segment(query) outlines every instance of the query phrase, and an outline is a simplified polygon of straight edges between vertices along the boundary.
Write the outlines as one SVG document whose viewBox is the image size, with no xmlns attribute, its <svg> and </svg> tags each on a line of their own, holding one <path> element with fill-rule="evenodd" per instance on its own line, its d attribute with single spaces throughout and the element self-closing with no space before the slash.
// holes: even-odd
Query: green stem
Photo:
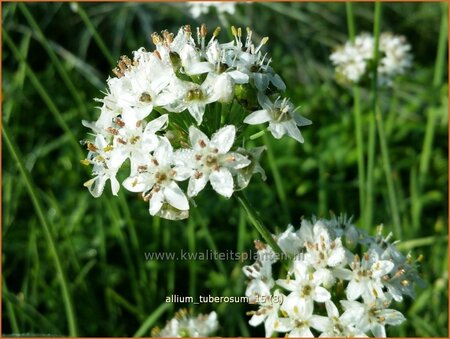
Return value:
<svg viewBox="0 0 450 339">
<path fill-rule="evenodd" d="M 16 162 L 25 184 L 39 220 L 43 228 L 51 256 L 53 258 L 56 270 L 56 276 L 60 284 L 62 294 L 62 298 L 65 308 L 68 323 L 69 333 L 70 337 L 77 337 L 77 325 L 72 301 L 67 284 L 66 279 L 59 256 L 56 249 L 53 237 L 50 231 L 51 228 L 49 222 L 45 216 L 43 209 L 38 199 L 34 184 L 22 160 L 23 158 L 10 135 L 9 128 L 7 125 L 2 125 L 2 134 L 8 148 L 12 156 Z"/>
<path fill-rule="evenodd" d="M 133 337 L 137 338 L 135 337 L 149 336 L 150 332 L 150 328 L 166 310 L 170 308 L 172 304 L 170 303 L 163 303 L 152 313 L 148 316 L 133 336 Z"/>
<path fill-rule="evenodd" d="M 286 224 L 290 223 L 290 217 L 286 195 L 282 179 L 274 156 L 272 150 L 267 133 L 263 134 L 263 141 L 267 148 L 266 150 L 269 164 L 272 172 L 276 188 L 279 199 L 281 203 L 281 206 L 285 221 Z"/>
<path fill-rule="evenodd" d="M 358 179 L 359 193 L 360 213 L 362 216 L 365 203 L 365 194 L 366 196 L 365 184 L 366 176 L 365 178 L 364 155 L 364 150 L 363 129 L 361 107 L 361 100 L 360 89 L 356 86 L 353 87 L 354 107 L 353 111 L 354 113 L 354 117 L 356 133 L 356 140 L 358 159 Z"/>
<path fill-rule="evenodd" d="M 448 235 L 444 236 L 441 235 L 437 236 L 431 236 L 420 238 L 410 240 L 398 243 L 396 246 L 398 250 L 405 251 L 409 251 L 417 247 L 430 246 L 436 245 L 436 243 L 443 242 L 447 242 L 448 240 Z"/>
<path fill-rule="evenodd" d="M 196 295 L 197 277 L 197 266 L 197 262 L 193 259 L 189 264 L 189 296 L 193 297 L 195 301 L 197 297 Z M 196 250 L 196 241 L 195 230 L 196 224 L 191 217 L 188 221 L 187 233 L 188 247 L 189 251 L 193 254 Z"/>
<path fill-rule="evenodd" d="M 6 305 L 6 312 L 10 321 L 11 328 L 12 332 L 13 335 L 17 335 L 20 333 L 17 321 L 13 307 L 10 301 L 6 299 L 3 296 L 3 300 Z M 4 277 L 2 279 L 2 294 L 8 294 L 8 290 Z"/>
<path fill-rule="evenodd" d="M 83 100 L 71 79 L 68 73 L 56 55 L 42 31 L 32 15 L 25 4 L 19 2 L 18 7 L 22 12 L 32 29 L 37 39 L 42 45 L 46 51 L 52 61 L 67 87 L 70 92 L 77 103 L 83 115 L 86 116 L 87 114 L 87 110 Z"/>
<path fill-rule="evenodd" d="M 252 224 L 265 241 L 280 258 L 281 259 L 285 257 L 285 255 L 279 246 L 274 239 L 272 235 L 254 208 L 250 203 L 245 195 L 242 191 L 236 191 L 235 194 L 239 202 L 245 211 L 251 224 Z"/>
<path fill-rule="evenodd" d="M 442 11 L 438 47 L 436 57 L 435 67 L 432 86 L 432 91 L 436 93 L 440 87 L 442 82 L 443 74 L 446 63 L 444 64 L 447 48 L 446 49 L 448 31 L 447 26 L 447 3 L 442 3 Z M 436 123 L 436 112 L 439 110 L 429 110 L 423 147 L 420 160 L 419 179 L 419 187 L 422 188 L 426 180 L 431 156 Z"/>
<path fill-rule="evenodd" d="M 400 215 L 396 196 L 394 186 L 392 175 L 389 152 L 386 138 L 384 130 L 383 119 L 380 111 L 378 107 L 376 109 L 376 117 L 377 129 L 379 137 L 382 158 L 383 160 L 383 166 L 386 178 L 388 189 L 388 193 L 390 208 L 392 214 L 394 230 L 394 233 L 397 238 L 401 238 L 401 228 Z"/>
<path fill-rule="evenodd" d="M 373 63 L 372 86 L 373 97 L 372 100 L 372 109 L 373 111 L 370 117 L 369 128 L 368 154 L 367 177 L 366 203 L 365 214 L 365 228 L 370 228 L 373 221 L 373 207 L 374 195 L 373 191 L 374 187 L 374 174 L 375 152 L 375 147 L 376 121 L 375 117 L 378 98 L 378 80 L 377 73 L 379 54 L 379 41 L 381 21 L 381 1 L 375 1 L 374 25 L 374 29 L 373 33 L 374 37 L 374 50 Z"/>
<path fill-rule="evenodd" d="M 353 42 L 355 38 L 355 27 L 353 9 L 353 4 L 350 2 L 346 2 L 346 9 L 347 23 L 348 33 L 351 41 Z"/>
<path fill-rule="evenodd" d="M 319 205 L 318 207 L 319 215 L 321 216 L 326 214 L 328 210 L 327 201 L 326 177 L 325 160 L 324 160 L 322 155 L 320 155 L 318 159 L 319 184 L 318 197 L 318 201 Z"/>
<path fill-rule="evenodd" d="M 250 140 L 254 140 L 259 138 L 263 136 L 265 134 L 266 130 L 264 130 L 266 129 L 262 130 L 254 134 L 249 137 Z"/>
<path fill-rule="evenodd" d="M 116 62 L 112 55 L 109 51 L 104 42 L 98 33 L 92 22 L 82 7 L 80 3 L 77 4 L 77 11 L 83 21 L 88 29 L 91 33 L 94 39 L 102 52 L 112 67 L 114 67 L 114 66 Z"/>
<path fill-rule="evenodd" d="M 35 88 L 43 100 L 54 117 L 59 126 L 63 129 L 66 135 L 70 136 L 70 140 L 74 148 L 77 153 L 77 157 L 80 159 L 84 157 L 79 144 L 75 135 L 62 116 L 61 112 L 60 112 L 51 98 L 39 80 L 36 75 L 28 64 L 25 58 L 16 46 L 13 41 L 10 37 L 6 30 L 3 30 L 2 33 L 3 38 L 6 43 L 11 49 L 16 59 L 22 62 L 26 67 L 28 77 Z"/>
<path fill-rule="evenodd" d="M 364 208 L 365 204 L 365 180 L 364 153 L 363 128 L 362 122 L 361 105 L 361 96 L 359 86 L 353 86 L 353 91 L 354 105 L 353 109 L 355 126 L 356 134 L 356 140 L 358 160 L 357 159 L 358 167 L 358 181 L 359 195 L 360 215 L 362 220 L 364 220 L 363 215 Z M 355 26 L 353 10 L 353 4 L 350 2 L 346 2 L 346 8 L 348 32 L 350 40 L 354 42 L 355 36 Z"/>
</svg>

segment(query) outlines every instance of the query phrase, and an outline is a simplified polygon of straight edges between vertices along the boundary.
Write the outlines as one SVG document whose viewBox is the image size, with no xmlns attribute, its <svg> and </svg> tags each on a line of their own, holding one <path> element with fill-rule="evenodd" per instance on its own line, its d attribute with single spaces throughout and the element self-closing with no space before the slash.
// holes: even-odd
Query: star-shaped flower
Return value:
<svg viewBox="0 0 450 339">
<path fill-rule="evenodd" d="M 303 117 L 296 113 L 293 104 L 286 98 L 282 99 L 278 98 L 272 103 L 270 99 L 264 94 L 258 94 L 258 102 L 263 109 L 254 112 L 247 116 L 244 121 L 245 123 L 253 125 L 269 122 L 269 126 L 268 128 L 276 139 L 280 139 L 283 135 L 287 134 L 299 142 L 303 143 L 304 140 L 298 127 L 309 125 L 313 122 Z"/>
</svg>

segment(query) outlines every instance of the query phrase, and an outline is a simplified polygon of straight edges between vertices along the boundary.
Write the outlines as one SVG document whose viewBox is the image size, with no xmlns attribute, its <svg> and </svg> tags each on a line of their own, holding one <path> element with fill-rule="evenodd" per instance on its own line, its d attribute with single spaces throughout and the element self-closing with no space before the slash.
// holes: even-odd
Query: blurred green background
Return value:
<svg viewBox="0 0 450 339">
<path fill-rule="evenodd" d="M 268 177 L 265 183 L 256 175 L 245 192 L 273 232 L 283 230 L 290 221 L 297 227 L 301 216 L 330 217 L 330 212 L 351 214 L 359 226 L 373 232 L 377 224 L 384 223 L 386 233 L 393 230 L 392 213 L 378 140 L 374 168 L 374 216 L 372 225 L 363 225 L 358 199 L 358 175 L 352 88 L 337 85 L 329 56 L 334 47 L 348 39 L 345 3 L 250 3 L 237 5 L 234 16 L 214 10 L 195 20 L 183 3 L 2 3 L 2 212 L 2 335 L 149 336 L 151 326 L 163 326 L 178 308 L 193 305 L 164 303 L 167 294 L 190 295 L 241 296 L 246 288 L 241 268 L 252 261 L 144 261 L 144 251 L 215 250 L 249 251 L 258 237 L 234 199 L 223 199 L 209 189 L 201 193 L 188 221 L 172 222 L 150 217 L 146 204 L 122 189 L 117 198 L 110 196 L 109 187 L 99 199 L 94 199 L 82 185 L 91 175 L 79 162 L 87 153 L 79 143 L 89 131 L 81 125 L 81 119 L 96 120 L 99 113 L 93 98 L 100 97 L 117 59 L 143 46 L 151 50 L 150 33 L 167 29 L 175 33 L 185 23 L 196 26 L 204 22 L 212 29 L 220 24 L 223 28 L 220 41 L 225 42 L 231 36 L 226 26 L 251 26 L 258 38 L 269 35 L 267 50 L 273 59 L 272 66 L 287 83 L 287 94 L 314 125 L 301 129 L 306 142 L 301 145 L 287 137 L 278 141 L 267 135 L 268 152 L 263 155 L 262 162 Z M 391 175 L 401 222 L 400 249 L 424 256 L 420 271 L 427 287 L 417 290 L 417 300 L 395 305 L 409 319 L 402 326 L 388 329 L 389 336 L 448 336 L 448 299 L 447 212 L 448 160 L 447 7 L 445 3 L 382 3 L 381 30 L 406 36 L 412 46 L 415 66 L 389 89 L 378 93 L 390 156 Z M 264 336 L 263 327 L 250 328 L 246 313 L 254 306 L 222 303 L 194 305 L 195 313 L 217 311 L 220 324 L 218 336 Z M 370 3 L 353 3 L 356 33 L 373 30 L 374 5 Z M 361 88 L 364 139 L 366 139 L 371 116 L 371 90 Z M 443 53 L 437 53 L 440 38 Z"/>
</svg>

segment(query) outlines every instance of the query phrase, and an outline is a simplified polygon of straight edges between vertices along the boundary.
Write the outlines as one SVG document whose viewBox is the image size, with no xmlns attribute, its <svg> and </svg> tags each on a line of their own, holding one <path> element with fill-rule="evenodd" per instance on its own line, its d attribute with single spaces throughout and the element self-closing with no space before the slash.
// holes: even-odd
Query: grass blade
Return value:
<svg viewBox="0 0 450 339">
<path fill-rule="evenodd" d="M 38 199 L 34 183 L 31 178 L 22 161 L 23 157 L 20 153 L 9 133 L 9 127 L 6 125 L 2 125 L 2 134 L 8 149 L 17 164 L 36 212 L 41 224 L 49 247 L 50 253 L 53 259 L 61 289 L 63 303 L 64 303 L 70 336 L 75 337 L 77 336 L 77 327 L 75 314 L 72 301 L 67 284 L 65 275 L 61 263 L 60 258 L 56 249 L 54 240 L 50 230 L 51 228 L 49 222 L 45 216 L 43 209 Z"/>
</svg>

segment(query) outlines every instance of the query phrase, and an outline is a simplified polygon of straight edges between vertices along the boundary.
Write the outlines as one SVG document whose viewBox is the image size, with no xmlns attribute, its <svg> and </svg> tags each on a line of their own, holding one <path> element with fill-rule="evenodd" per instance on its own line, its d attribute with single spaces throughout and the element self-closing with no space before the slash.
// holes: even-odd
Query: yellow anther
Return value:
<svg viewBox="0 0 450 339">
<path fill-rule="evenodd" d="M 200 36 L 202 37 L 206 37 L 207 33 L 207 28 L 206 24 L 202 24 L 200 28 Z"/>
<path fill-rule="evenodd" d="M 94 184 L 95 178 L 94 178 L 92 179 L 91 179 L 87 181 L 83 184 L 84 187 L 88 187 L 92 186 L 93 182 Z"/>
<path fill-rule="evenodd" d="M 213 33 L 213 36 L 216 37 L 220 34 L 221 30 L 221 27 L 216 27 L 216 28 Z"/>
</svg>

